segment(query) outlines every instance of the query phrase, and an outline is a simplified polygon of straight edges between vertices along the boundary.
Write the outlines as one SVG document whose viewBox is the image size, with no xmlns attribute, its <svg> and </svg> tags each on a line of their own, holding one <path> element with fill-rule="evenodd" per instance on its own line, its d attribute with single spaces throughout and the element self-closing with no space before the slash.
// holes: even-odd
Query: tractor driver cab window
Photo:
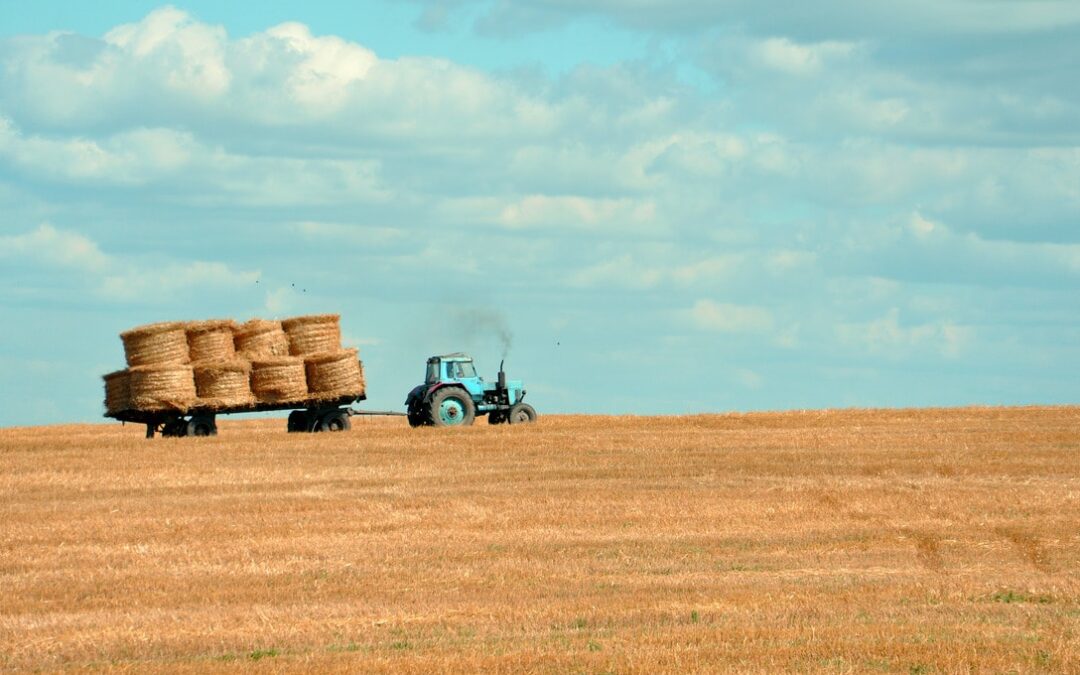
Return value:
<svg viewBox="0 0 1080 675">
<path fill-rule="evenodd" d="M 460 362 L 457 364 L 458 368 L 458 378 L 471 378 L 476 377 L 476 372 L 473 363 L 469 362 Z"/>
<path fill-rule="evenodd" d="M 438 362 L 429 362 L 427 365 L 427 370 L 426 383 L 433 383 L 437 382 L 439 378 L 438 369 Z"/>
<path fill-rule="evenodd" d="M 450 379 L 458 379 L 461 377 L 460 370 L 460 366 L 455 362 L 447 362 L 447 377 Z"/>
</svg>

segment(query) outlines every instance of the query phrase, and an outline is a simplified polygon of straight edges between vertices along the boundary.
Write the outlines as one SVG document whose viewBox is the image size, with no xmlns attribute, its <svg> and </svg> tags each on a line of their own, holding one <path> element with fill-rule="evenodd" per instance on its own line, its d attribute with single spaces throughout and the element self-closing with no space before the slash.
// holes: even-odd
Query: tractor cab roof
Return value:
<svg viewBox="0 0 1080 675">
<path fill-rule="evenodd" d="M 432 356 L 428 360 L 428 362 L 443 361 L 473 361 L 472 357 L 462 352 L 457 352 L 448 354 Z"/>
</svg>

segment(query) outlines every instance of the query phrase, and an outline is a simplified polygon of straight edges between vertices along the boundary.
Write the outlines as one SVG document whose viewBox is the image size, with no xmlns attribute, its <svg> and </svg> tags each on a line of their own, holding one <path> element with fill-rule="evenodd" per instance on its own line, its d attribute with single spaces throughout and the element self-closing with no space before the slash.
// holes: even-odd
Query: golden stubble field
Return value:
<svg viewBox="0 0 1080 675">
<path fill-rule="evenodd" d="M 1080 672 L 1080 407 L 815 412 L 646 418 L 549 415 L 533 426 L 411 430 L 399 419 L 355 419 L 351 433 L 289 436 L 282 420 L 222 421 L 218 438 L 145 440 L 139 426 L 88 425 L 0 429 L 0 669 L 204 670 L 649 672 L 746 671 L 905 672 Z"/>
</svg>

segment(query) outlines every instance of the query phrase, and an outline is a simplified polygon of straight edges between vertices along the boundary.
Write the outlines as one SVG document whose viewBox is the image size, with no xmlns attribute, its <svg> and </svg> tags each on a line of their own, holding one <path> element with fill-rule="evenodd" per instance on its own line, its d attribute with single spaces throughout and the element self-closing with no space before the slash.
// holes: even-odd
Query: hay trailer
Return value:
<svg viewBox="0 0 1080 675">
<path fill-rule="evenodd" d="M 342 397 L 332 400 L 312 399 L 282 403 L 255 403 L 233 406 L 215 406 L 197 405 L 191 408 L 166 411 L 129 410 L 107 413 L 107 417 L 126 423 L 144 424 L 146 428 L 146 438 L 153 438 L 157 433 L 164 437 L 213 436 L 217 434 L 216 416 L 225 414 L 279 411 L 289 410 L 286 429 L 290 432 L 303 432 L 344 431 L 351 428 L 350 417 L 358 415 L 375 415 L 404 416 L 405 413 L 389 411 L 370 411 L 358 410 L 348 407 L 353 403 L 364 400 L 366 395 Z"/>
</svg>

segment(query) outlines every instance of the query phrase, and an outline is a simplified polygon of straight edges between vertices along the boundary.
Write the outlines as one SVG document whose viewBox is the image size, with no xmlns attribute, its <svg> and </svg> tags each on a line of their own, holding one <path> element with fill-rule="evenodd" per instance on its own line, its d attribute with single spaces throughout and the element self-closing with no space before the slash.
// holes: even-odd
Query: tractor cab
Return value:
<svg viewBox="0 0 1080 675">
<path fill-rule="evenodd" d="M 408 416 L 411 426 L 452 426 L 472 424 L 477 415 L 487 415 L 490 424 L 525 422 L 536 420 L 535 409 L 522 401 L 526 393 L 520 380 L 508 381 L 501 364 L 496 382 L 485 382 L 477 373 L 471 356 L 458 352 L 430 357 L 427 361 L 424 384 L 416 386 L 407 397 Z"/>
</svg>

